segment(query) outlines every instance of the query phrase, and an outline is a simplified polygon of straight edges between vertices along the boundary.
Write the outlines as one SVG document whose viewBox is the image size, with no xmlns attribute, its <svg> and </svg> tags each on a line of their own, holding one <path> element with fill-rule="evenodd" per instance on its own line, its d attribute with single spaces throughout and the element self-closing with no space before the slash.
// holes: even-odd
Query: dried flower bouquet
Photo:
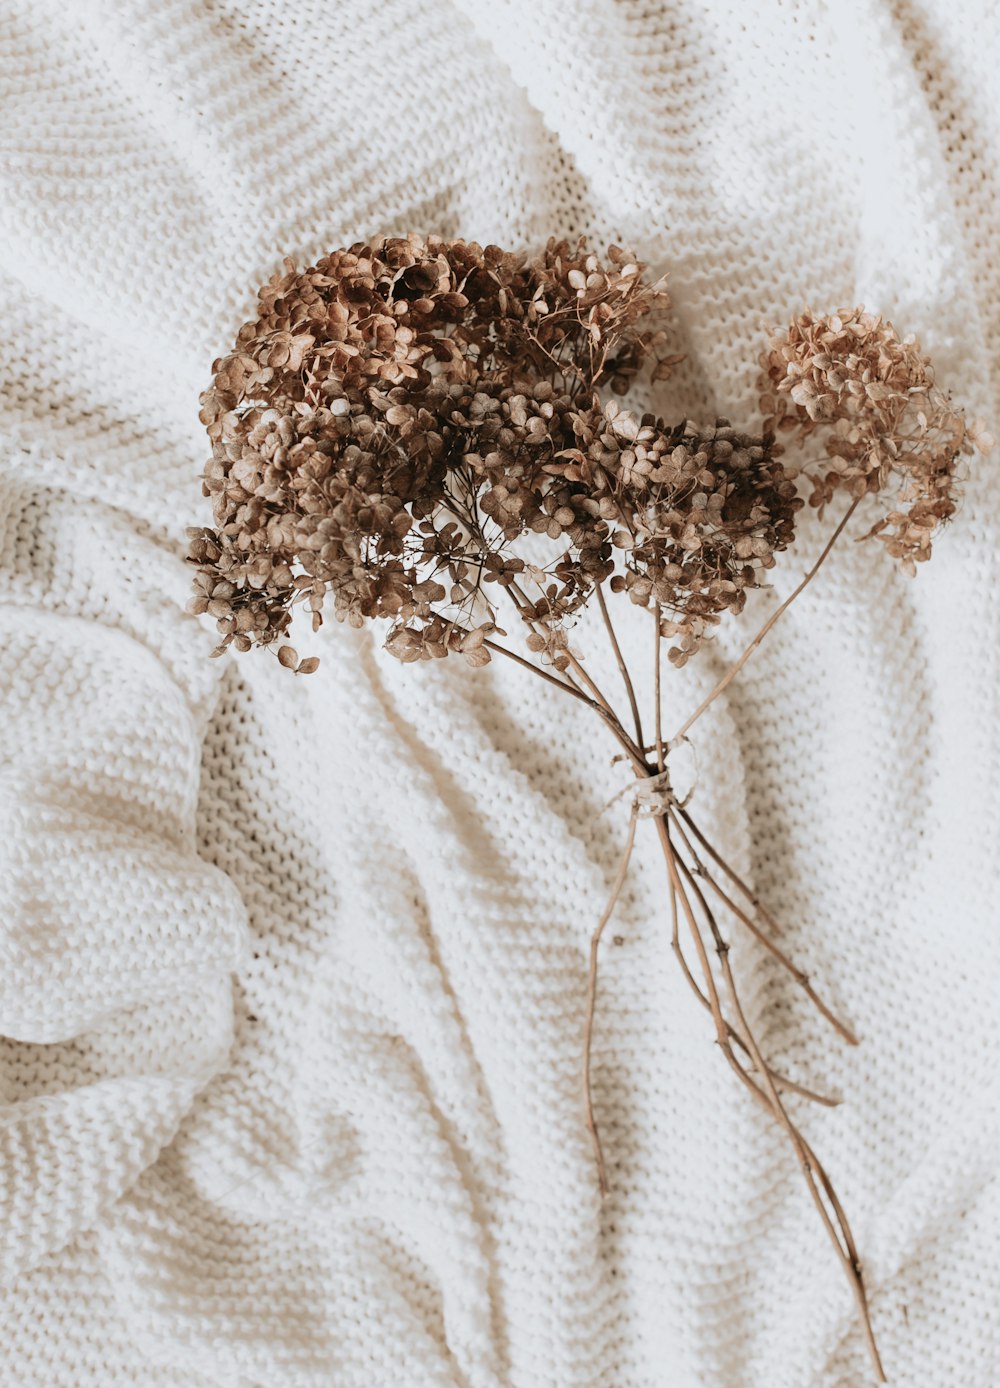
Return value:
<svg viewBox="0 0 1000 1388">
<path fill-rule="evenodd" d="M 271 646 L 282 664 L 303 675 L 318 668 L 286 642 L 295 605 L 308 607 L 316 631 L 332 594 L 335 616 L 355 626 L 383 619 L 387 650 L 405 663 L 457 654 L 476 668 L 501 655 L 595 712 L 637 777 L 626 842 L 610 898 L 592 936 L 583 1050 L 585 1112 L 602 1192 L 608 1183 L 590 1091 L 590 1051 L 600 940 L 625 881 L 640 814 L 651 818 L 663 853 L 674 953 L 693 994 L 710 1015 L 720 1050 L 742 1085 L 784 1130 L 854 1294 L 876 1377 L 885 1381 L 869 1316 L 862 1264 L 844 1211 L 821 1162 L 789 1113 L 787 1094 L 830 1103 L 770 1066 L 742 1007 L 719 917 L 727 914 L 769 951 L 846 1043 L 856 1039 L 775 940 L 780 927 L 671 786 L 669 757 L 829 555 L 856 510 L 874 493 L 877 515 L 869 531 L 909 573 L 930 556 L 932 539 L 954 511 L 960 458 L 992 442 L 935 385 L 931 365 L 914 340 L 861 308 L 819 317 L 805 312 L 770 340 L 760 358 L 763 431 L 748 435 L 721 418 L 708 426 L 631 413 L 617 402 L 641 369 L 661 380 L 679 359 L 667 354 L 667 292 L 630 253 L 611 245 L 605 258 L 555 238 L 534 258 L 476 244 L 409 234 L 335 251 L 301 272 L 290 262 L 259 290 L 258 318 L 241 326 L 232 352 L 216 361 L 201 413 L 213 445 L 202 488 L 213 503 L 215 526 L 190 531 L 189 561 L 196 567 L 194 609 L 217 619 L 221 650 Z M 840 492 L 847 502 L 819 557 L 696 711 L 668 739 L 662 729 L 660 689 L 662 661 L 685 663 L 727 613 L 739 613 L 761 576 L 794 541 L 797 513 L 807 501 L 821 513 Z M 642 702 L 615 635 L 607 594 L 621 594 L 649 612 L 655 686 Z M 597 686 L 570 638 L 574 618 L 594 602 L 621 675 L 627 715 Z M 822 461 L 791 469 L 777 436 L 822 444 Z M 525 641 L 519 653 L 504 627 L 512 620 Z"/>
</svg>

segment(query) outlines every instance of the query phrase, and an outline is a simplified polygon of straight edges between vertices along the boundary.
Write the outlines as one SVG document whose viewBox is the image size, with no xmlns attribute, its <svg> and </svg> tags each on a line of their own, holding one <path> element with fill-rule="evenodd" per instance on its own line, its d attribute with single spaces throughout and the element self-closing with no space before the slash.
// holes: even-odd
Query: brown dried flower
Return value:
<svg viewBox="0 0 1000 1388">
<path fill-rule="evenodd" d="M 577 421 L 578 436 L 590 459 L 610 481 L 612 497 L 607 514 L 617 510 L 620 523 L 612 542 L 623 552 L 624 572 L 611 578 L 612 591 L 627 591 L 633 602 L 672 615 L 662 622 L 662 634 L 681 638 L 667 653 L 674 664 L 683 665 L 724 611 L 740 612 L 761 568 L 773 567 L 775 554 L 792 544 L 795 512 L 802 506 L 795 485 L 775 456 L 774 436 L 753 437 L 738 433 L 724 417 L 707 431 L 690 421 L 671 427 L 650 413 L 638 419 L 612 402 Z"/>
<path fill-rule="evenodd" d="M 219 650 L 274 644 L 288 631 L 293 602 L 306 602 L 318 628 L 326 596 L 333 593 L 336 616 L 357 626 L 374 617 L 391 620 L 387 648 L 405 661 L 458 651 L 474 666 L 490 659 L 484 635 L 496 625 L 488 584 L 512 591 L 525 619 L 554 630 L 612 570 L 608 520 L 583 477 L 571 476 L 559 455 L 573 436 L 572 417 L 580 400 L 590 409 L 602 384 L 623 392 L 647 357 L 658 358 L 654 375 L 670 370 L 657 317 L 669 303 L 663 286 L 646 284 L 641 263 L 614 245 L 603 262 L 584 246 L 553 240 L 532 260 L 490 246 L 409 235 L 338 250 L 300 273 L 290 260 L 259 292 L 259 316 L 241 327 L 233 352 L 213 363 L 214 383 L 202 396 L 202 418 L 213 444 L 202 488 L 213 501 L 215 527 L 191 530 L 189 558 L 198 568 L 193 609 L 216 617 L 222 637 Z M 521 536 L 540 536 L 556 547 L 554 558 L 513 553 Z M 530 599 L 518 586 L 526 569 L 540 596 Z"/>
<path fill-rule="evenodd" d="M 801 438 L 822 432 L 829 460 L 823 472 L 812 474 L 812 504 L 821 508 L 841 488 L 856 498 L 893 487 L 895 505 L 872 528 L 868 536 L 878 536 L 909 574 L 930 555 L 932 535 L 956 510 L 957 466 L 961 456 L 992 445 L 976 421 L 970 426 L 935 384 L 932 365 L 912 335 L 901 339 L 891 323 L 859 307 L 820 317 L 807 312 L 794 319 L 786 332 L 774 336 L 762 356 L 761 408 L 767 429 L 797 432 Z"/>
</svg>

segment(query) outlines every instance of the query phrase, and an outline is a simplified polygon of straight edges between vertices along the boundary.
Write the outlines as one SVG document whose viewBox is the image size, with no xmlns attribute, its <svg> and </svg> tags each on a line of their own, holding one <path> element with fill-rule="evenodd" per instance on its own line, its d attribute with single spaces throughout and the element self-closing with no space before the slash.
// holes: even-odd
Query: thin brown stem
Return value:
<svg viewBox="0 0 1000 1388">
<path fill-rule="evenodd" d="M 617 718 L 612 705 L 596 683 L 584 668 L 580 659 L 567 646 L 564 651 L 568 658 L 571 666 L 578 677 L 591 692 L 597 702 L 603 706 L 606 712 Z"/>
<path fill-rule="evenodd" d="M 727 861 L 709 841 L 698 827 L 688 811 L 678 806 L 677 812 L 701 846 L 728 878 L 736 888 L 749 902 L 773 934 L 783 934 L 782 926 L 764 906 L 757 895 L 735 871 Z"/>
<path fill-rule="evenodd" d="M 584 1033 L 583 1088 L 587 1126 L 590 1132 L 596 1161 L 602 1198 L 606 1196 L 609 1188 L 598 1128 L 593 1108 L 591 1081 L 591 1047 L 597 990 L 598 954 L 602 934 L 611 917 L 624 885 L 633 849 L 638 815 L 638 806 L 633 804 L 626 843 L 605 909 L 593 933 L 590 944 L 587 1005 Z"/>
<path fill-rule="evenodd" d="M 507 657 L 522 667 L 594 710 L 608 726 L 627 754 L 634 767 L 646 768 L 642 752 L 627 734 L 612 710 L 575 686 L 570 684 L 504 646 L 487 638 L 483 644 L 491 651 Z"/>
<path fill-rule="evenodd" d="M 784 1129 L 795 1150 L 814 1203 L 848 1277 L 859 1311 L 869 1351 L 879 1382 L 886 1382 L 871 1324 L 862 1272 L 853 1236 L 840 1203 L 832 1193 L 832 1184 L 817 1157 L 788 1115 L 778 1093 L 773 1074 L 765 1061 L 744 1013 L 728 959 L 729 946 L 722 937 L 712 912 L 691 871 L 682 858 L 674 853 L 667 827 L 660 818 L 662 838 L 666 851 L 674 862 L 673 872 L 676 877 L 683 876 L 698 904 L 710 931 L 736 1022 L 748 1044 L 754 1064 L 763 1082 L 762 1088 L 735 1064 L 745 1082 Z M 831 1217 L 823 1198 L 824 1193 L 831 1204 L 835 1218 Z M 694 921 L 693 910 L 688 902 L 689 921 Z M 679 886 L 683 903 L 686 897 L 683 886 Z"/>
<path fill-rule="evenodd" d="M 717 1038 L 724 1051 L 728 1046 L 728 1027 L 722 1012 L 718 992 L 706 950 L 688 899 L 681 882 L 677 862 L 664 817 L 656 816 L 654 821 L 664 854 L 674 898 L 679 899 L 686 917 L 702 970 L 711 1012 L 716 1026 Z M 676 939 L 676 913 L 674 927 Z"/>
<path fill-rule="evenodd" d="M 503 590 L 524 622 L 532 633 L 539 634 L 538 628 L 539 624 L 527 614 L 526 610 L 530 605 L 527 596 L 516 583 L 503 585 Z M 568 686 L 580 690 L 576 681 L 570 673 L 563 671 L 562 676 Z"/>
<path fill-rule="evenodd" d="M 739 1063 L 730 1044 L 731 1039 L 752 1058 L 749 1046 L 725 1017 L 722 1011 L 721 1001 L 704 942 L 690 900 L 681 880 L 676 856 L 664 818 L 658 815 L 656 825 L 670 879 L 673 933 L 672 946 L 684 973 L 696 993 L 708 1006 L 716 1025 L 717 1041 L 730 1067 L 745 1086 L 749 1088 L 757 1100 L 770 1112 L 771 1107 L 764 1093 Z M 699 961 L 705 983 L 705 993 L 698 987 L 684 958 L 678 935 L 678 919 L 676 905 L 679 897 Z"/>
<path fill-rule="evenodd" d="M 672 931 L 671 947 L 687 983 L 701 1005 L 708 1011 L 712 1010 L 710 1001 L 695 979 L 680 944 L 678 930 L 676 893 L 671 885 Z M 772 1073 L 779 1088 L 798 1095 L 826 1107 L 837 1107 L 841 1101 L 838 1097 L 821 1094 L 772 1069 Z M 726 1019 L 727 1032 L 731 1041 L 752 1061 L 748 1045 Z"/>
<path fill-rule="evenodd" d="M 593 697 L 616 722 L 621 723 L 611 703 L 584 668 L 578 656 L 567 646 L 563 651 L 576 675 L 591 692 Z M 516 582 L 510 582 L 505 589 L 522 618 L 533 632 L 537 632 L 539 624 L 525 614 L 531 605 L 527 596 Z"/>
<path fill-rule="evenodd" d="M 632 679 L 622 654 L 615 630 L 611 620 L 602 586 L 597 584 L 596 594 L 601 613 L 626 691 L 632 714 L 638 747 L 643 747 L 644 741 L 641 720 Z"/>
<path fill-rule="evenodd" d="M 654 672 L 655 743 L 657 766 L 661 775 L 665 769 L 665 762 L 662 729 L 661 667 L 662 659 L 661 606 L 657 603 L 655 609 Z"/>
<path fill-rule="evenodd" d="M 720 900 L 789 973 L 821 1014 L 848 1044 L 858 1045 L 857 1037 L 831 1010 L 814 990 L 807 974 L 798 967 L 724 890 L 699 859 L 678 815 L 671 809 L 670 818 L 701 879 L 709 885 Z"/>
<path fill-rule="evenodd" d="M 806 587 L 817 573 L 834 546 L 862 498 L 854 498 L 817 560 L 788 598 L 784 600 L 764 624 L 750 643 L 701 704 L 676 733 L 671 743 L 676 742 L 685 735 L 694 723 L 727 687 L 781 616 Z"/>
<path fill-rule="evenodd" d="M 491 651 L 505 656 L 534 673 L 551 684 L 583 702 L 590 707 L 595 707 L 595 701 L 577 688 L 504 646 L 487 638 L 483 644 Z"/>
</svg>

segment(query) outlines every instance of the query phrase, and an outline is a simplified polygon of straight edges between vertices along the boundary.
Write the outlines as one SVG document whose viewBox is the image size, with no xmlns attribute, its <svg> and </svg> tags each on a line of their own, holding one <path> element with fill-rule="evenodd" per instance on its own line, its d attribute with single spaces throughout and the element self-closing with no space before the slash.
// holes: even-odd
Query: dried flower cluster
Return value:
<svg viewBox="0 0 1000 1388">
<path fill-rule="evenodd" d="M 932 365 L 912 335 L 901 338 L 890 323 L 860 307 L 825 316 L 805 313 L 794 319 L 785 333 L 774 336 L 760 360 L 763 371 L 761 406 L 769 429 L 796 431 L 801 438 L 820 432 L 829 458 L 824 471 L 813 476 L 812 504 L 821 508 L 840 489 L 856 498 L 894 485 L 894 508 L 874 525 L 868 535 L 880 537 L 908 573 L 930 556 L 932 535 L 956 510 L 956 471 L 960 456 L 991 445 L 974 420 L 971 426 L 935 385 Z"/>
<path fill-rule="evenodd" d="M 197 567 L 195 608 L 217 618 L 222 648 L 272 644 L 288 631 L 293 603 L 306 603 L 318 628 L 329 593 L 337 617 L 357 626 L 373 618 L 389 619 L 387 648 L 405 662 L 460 651 L 472 665 L 488 663 L 487 635 L 499 626 L 495 594 L 504 592 L 531 628 L 530 645 L 564 669 L 565 622 L 615 570 L 614 544 L 623 554 L 614 586 L 665 614 L 664 633 L 678 638 L 670 657 L 681 664 L 724 610 L 739 611 L 757 573 L 791 542 L 797 498 L 769 437 L 749 439 L 721 420 L 712 431 L 633 414 L 601 399 L 602 385 L 622 393 L 649 356 L 661 376 L 678 360 L 662 354 L 667 293 L 630 254 L 612 245 L 604 262 L 584 247 L 554 240 L 532 261 L 491 246 L 408 235 L 337 251 L 298 273 L 290 261 L 259 293 L 259 317 L 240 328 L 234 352 L 216 361 L 201 413 L 213 445 L 202 489 L 212 498 L 216 525 L 191 531 L 189 558 Z M 282 645 L 282 659 L 304 674 L 316 666 Z"/>
<path fill-rule="evenodd" d="M 625 572 L 612 577 L 612 591 L 627 591 L 634 603 L 672 614 L 662 622 L 662 633 L 680 638 L 668 653 L 674 664 L 683 664 L 724 610 L 739 612 L 745 604 L 747 590 L 755 586 L 757 570 L 774 566 L 775 555 L 793 542 L 795 512 L 803 505 L 795 486 L 774 454 L 773 438 L 741 435 L 722 417 L 712 429 L 701 429 L 690 421 L 671 428 L 649 414 L 637 422 L 612 402 L 607 406 L 608 424 L 599 437 L 603 466 L 614 479 L 615 492 L 627 529 L 617 531 L 613 540 L 624 552 Z"/>
<path fill-rule="evenodd" d="M 569 438 L 578 399 L 589 409 L 601 384 L 622 392 L 648 356 L 656 357 L 665 337 L 655 318 L 668 304 L 664 289 L 645 283 L 639 262 L 612 245 L 605 264 L 584 247 L 554 240 L 532 261 L 491 246 L 410 235 L 337 251 L 300 273 L 291 262 L 259 291 L 259 318 L 242 326 L 233 352 L 217 361 L 201 414 L 213 444 L 203 487 L 213 502 L 216 526 L 192 531 L 189 557 L 198 567 L 196 608 L 217 617 L 224 647 L 270 644 L 288 629 L 292 602 L 307 602 L 317 628 L 327 594 L 333 592 L 336 616 L 357 625 L 376 616 L 391 619 L 388 649 L 407 660 L 461 650 L 473 664 L 486 662 L 483 637 L 496 623 L 486 584 L 514 589 L 528 561 L 511 550 L 522 534 L 543 535 L 560 547 L 552 562 L 532 566 L 540 596 L 521 602 L 528 616 L 555 626 L 610 572 L 609 521 L 583 481 L 571 479 L 558 453 Z"/>
</svg>

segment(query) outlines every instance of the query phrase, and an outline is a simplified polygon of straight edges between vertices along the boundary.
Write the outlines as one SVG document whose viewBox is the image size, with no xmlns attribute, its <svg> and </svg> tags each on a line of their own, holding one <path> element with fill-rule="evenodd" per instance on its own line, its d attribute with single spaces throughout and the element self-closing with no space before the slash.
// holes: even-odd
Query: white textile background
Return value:
<svg viewBox="0 0 1000 1388">
<path fill-rule="evenodd" d="M 993 0 L 576 0 L 346 0 L 4 0 L 0 7 L 0 555 L 3 715 L 0 731 L 0 1385 L 4 1388 L 301 1388 L 855 1388 L 870 1381 L 849 1295 L 782 1136 L 735 1085 L 670 955 L 661 870 L 648 824 L 604 959 L 594 1069 L 613 1191 L 602 1207 L 580 1110 L 579 1057 L 588 939 L 624 837 L 622 805 L 597 817 L 625 774 L 585 709 L 559 706 L 517 668 L 399 667 L 372 634 L 329 628 L 299 649 L 324 655 L 316 676 L 294 679 L 263 654 L 211 662 L 212 625 L 187 614 L 184 526 L 206 523 L 197 394 L 285 253 L 302 263 L 368 235 L 412 229 L 527 247 L 553 232 L 623 243 L 670 276 L 686 364 L 652 402 L 667 413 L 756 424 L 753 388 L 762 322 L 861 301 L 922 338 L 947 386 L 996 430 L 1000 344 L 998 9 Z M 897 574 L 878 545 L 844 546 L 699 728 L 702 811 L 786 926 L 790 946 L 864 1039 L 848 1054 L 745 938 L 734 941 L 753 1016 L 777 1064 L 844 1096 L 838 1110 L 795 1109 L 842 1192 L 866 1263 L 877 1333 L 897 1388 L 992 1388 L 1000 1379 L 997 1027 L 1000 628 L 996 456 L 974 465 L 960 513 L 915 581 Z M 802 543 L 744 617 L 668 685 L 669 721 L 680 721 L 802 569 L 821 532 L 807 517 Z M 649 618 L 622 602 L 626 650 L 643 660 Z M 616 672 L 595 641 L 591 669 L 610 687 Z"/>
</svg>

